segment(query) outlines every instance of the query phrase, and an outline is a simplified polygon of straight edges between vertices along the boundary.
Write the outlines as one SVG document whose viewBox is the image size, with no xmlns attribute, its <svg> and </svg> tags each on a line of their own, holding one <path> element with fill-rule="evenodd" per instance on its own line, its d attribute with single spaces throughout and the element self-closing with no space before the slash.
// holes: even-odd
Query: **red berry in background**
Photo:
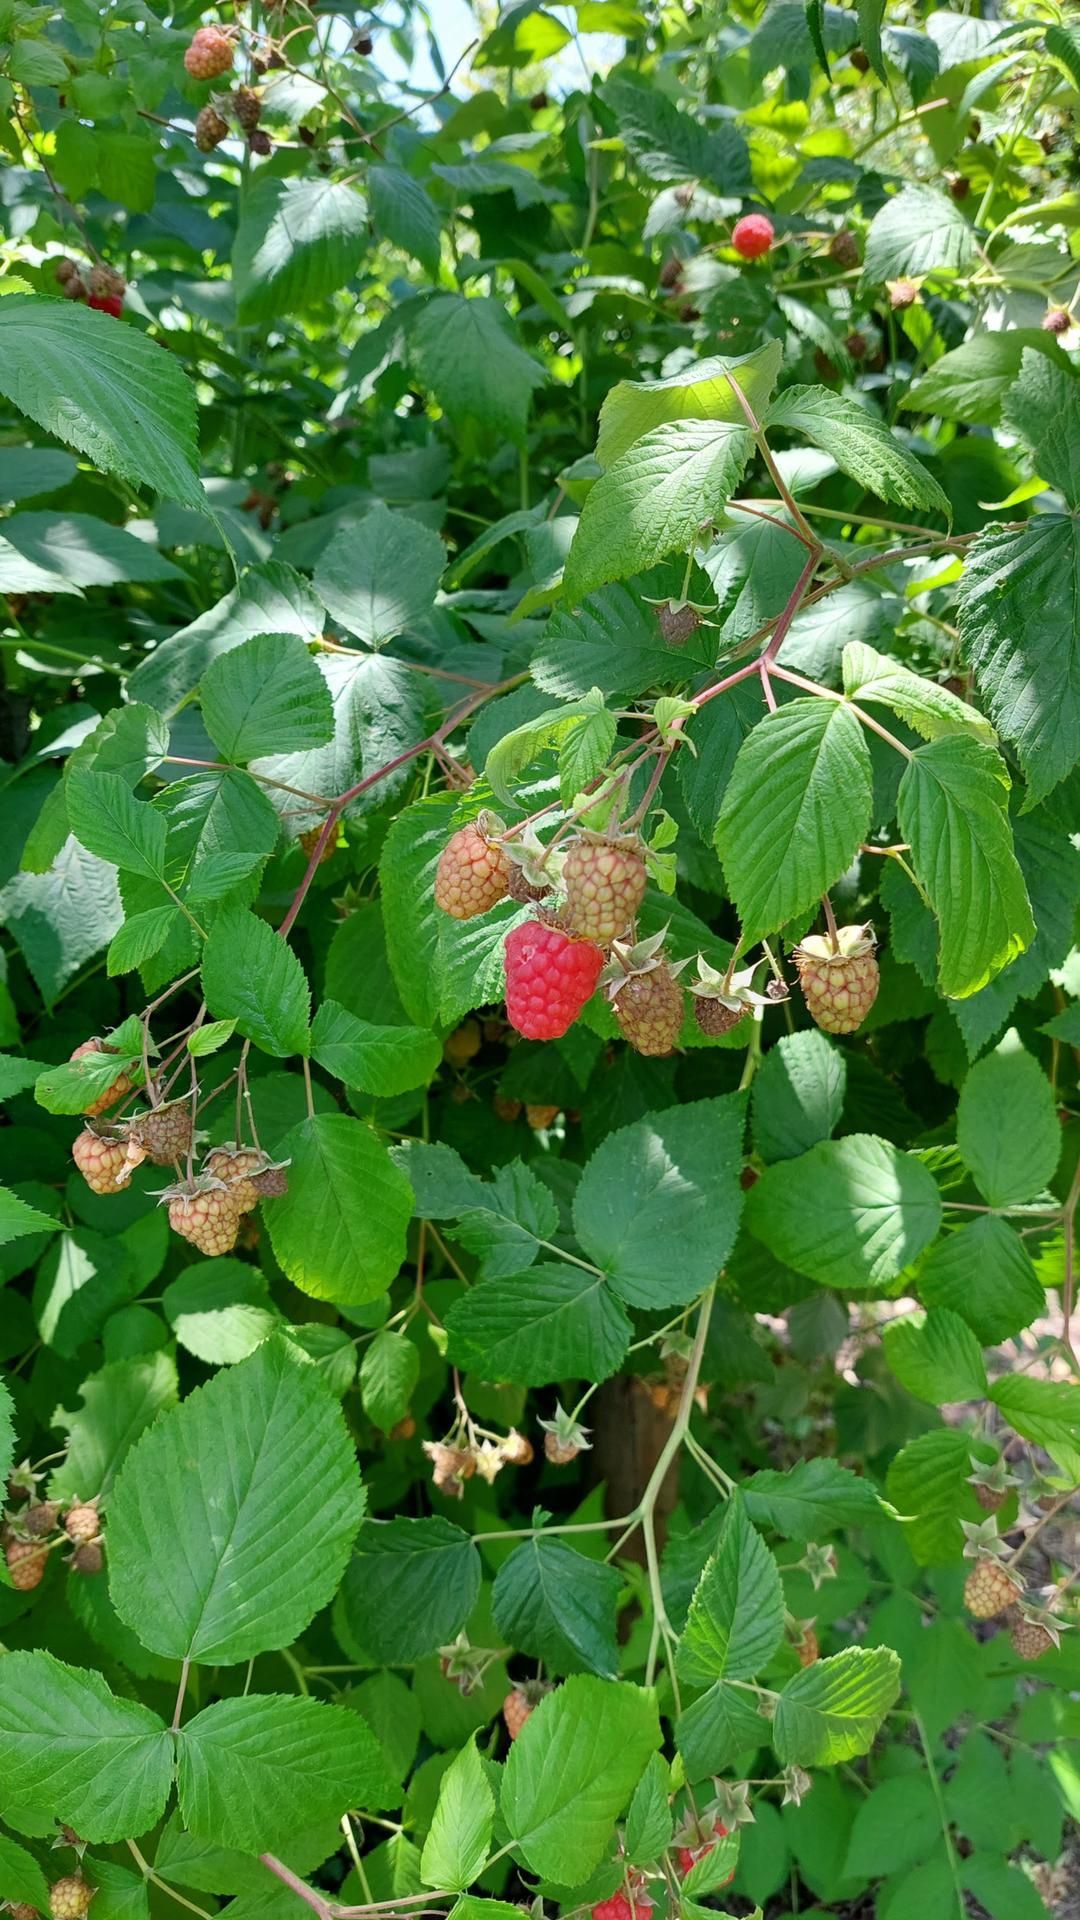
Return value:
<svg viewBox="0 0 1080 1920">
<path fill-rule="evenodd" d="M 506 895 L 510 863 L 502 847 L 488 838 L 476 823 L 463 827 L 453 834 L 439 859 L 434 882 L 434 897 L 437 905 L 454 919 L 467 920 L 487 912 Z"/>
<path fill-rule="evenodd" d="M 1051 307 L 1044 314 L 1040 323 L 1043 330 L 1055 335 L 1067 332 L 1073 323 L 1072 316 L 1068 309 L 1061 307 Z"/>
<path fill-rule="evenodd" d="M 121 296 L 112 294 L 98 295 L 90 294 L 87 303 L 90 308 L 106 313 L 113 317 L 119 318 L 123 311 L 123 300 Z"/>
<path fill-rule="evenodd" d="M 232 69 L 234 55 L 233 44 L 229 37 L 218 25 L 208 25 L 197 29 L 184 55 L 184 66 L 189 75 L 198 79 L 212 79 Z"/>
<path fill-rule="evenodd" d="M 633 1903 L 622 1890 L 595 1905 L 591 1908 L 591 1920 L 649 1920 L 653 1909 L 653 1903 L 644 1892 L 635 1892 Z"/>
<path fill-rule="evenodd" d="M 738 219 L 732 233 L 732 245 L 742 258 L 750 260 L 756 259 L 768 253 L 774 241 L 775 231 L 772 223 L 767 216 L 760 214 L 751 214 Z"/>
<path fill-rule="evenodd" d="M 558 928 L 530 920 L 509 932 L 505 944 L 506 976 L 506 1013 L 511 1025 L 527 1039 L 553 1040 L 565 1034 L 594 991 L 605 960 L 602 950 L 589 940 L 577 939 Z"/>
<path fill-rule="evenodd" d="M 681 1846 L 678 1850 L 679 1871 L 683 1875 L 687 1874 L 696 1863 L 712 1852 L 718 1840 L 727 1836 L 728 1828 L 718 1819 L 713 1828 L 711 1837 L 695 1847 Z M 726 1885 L 734 1878 L 735 1868 L 721 1884 Z"/>
</svg>

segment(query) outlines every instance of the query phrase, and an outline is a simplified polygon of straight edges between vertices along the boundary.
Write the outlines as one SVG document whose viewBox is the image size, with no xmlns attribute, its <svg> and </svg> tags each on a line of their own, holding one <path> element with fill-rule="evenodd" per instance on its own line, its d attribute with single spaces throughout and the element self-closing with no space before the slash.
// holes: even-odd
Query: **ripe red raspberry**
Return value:
<svg viewBox="0 0 1080 1920">
<path fill-rule="evenodd" d="M 184 66 L 190 76 L 199 79 L 212 79 L 232 69 L 234 54 L 232 43 L 228 36 L 218 25 L 207 25 L 197 29 L 184 55 Z"/>
<path fill-rule="evenodd" d="M 1071 314 L 1066 308 L 1058 307 L 1050 307 L 1042 317 L 1041 324 L 1042 329 L 1052 334 L 1057 335 L 1067 332 L 1073 323 Z"/>
<path fill-rule="evenodd" d="M 125 1141 L 104 1139 L 87 1127 L 76 1137 L 72 1147 L 72 1155 L 76 1165 L 93 1192 L 100 1194 L 113 1194 L 121 1190 L 123 1183 L 119 1176 L 125 1171 L 127 1155 Z"/>
<path fill-rule="evenodd" d="M 487 912 L 506 896 L 510 863 L 502 847 L 487 838 L 478 825 L 474 823 L 455 831 L 438 861 L 434 885 L 434 897 L 437 905 L 454 919 L 467 920 Z"/>
<path fill-rule="evenodd" d="M 90 294 L 87 303 L 92 309 L 106 313 L 113 317 L 121 317 L 123 310 L 123 298 L 118 295 L 98 295 Z"/>
<path fill-rule="evenodd" d="M 1022 1589 L 1022 1584 L 1008 1570 L 1001 1561 L 990 1554 L 978 1559 L 966 1580 L 963 1592 L 964 1605 L 975 1618 L 982 1620 L 990 1619 L 1004 1612 L 1013 1605 Z"/>
<path fill-rule="evenodd" d="M 1026 1660 L 1038 1660 L 1055 1645 L 1054 1637 L 1045 1627 L 1036 1622 L 1021 1618 L 1011 1629 L 1010 1638 L 1011 1645 L 1019 1657 Z"/>
<path fill-rule="evenodd" d="M 594 1905 L 591 1910 L 591 1920 L 649 1920 L 653 1910 L 653 1901 L 641 1890 L 635 1890 L 632 1903 L 624 1891 L 620 1890 L 609 1898 Z"/>
<path fill-rule="evenodd" d="M 732 234 L 732 244 L 736 252 L 743 258 L 749 260 L 756 259 L 770 252 L 774 239 L 775 231 L 772 223 L 767 216 L 760 214 L 750 214 L 736 221 Z"/>
<path fill-rule="evenodd" d="M 88 1911 L 96 1890 L 90 1886 L 80 1875 L 72 1875 L 64 1878 L 53 1884 L 50 1893 L 50 1912 L 53 1920 L 82 1920 Z"/>
<path fill-rule="evenodd" d="M 238 1233 L 241 1210 L 233 1193 L 223 1186 L 200 1183 L 191 1189 L 173 1193 L 169 1199 L 168 1214 L 170 1225 L 200 1251 L 211 1256 L 227 1253 L 235 1246 Z"/>
<path fill-rule="evenodd" d="M 528 921 L 510 931 L 505 942 L 506 976 L 506 1011 L 509 1022 L 526 1038 L 544 1040 L 559 1038 L 568 1030 L 595 989 L 604 961 L 603 951 L 589 940 L 577 939 L 562 930 L 536 921 Z"/>
<path fill-rule="evenodd" d="M 634 1049 L 644 1055 L 663 1057 L 669 1055 L 676 1045 L 682 1026 L 684 1007 L 683 993 L 667 964 L 662 963 L 646 972 L 631 975 L 612 997 L 611 1005 L 622 1034 Z"/>
<path fill-rule="evenodd" d="M 201 109 L 196 117 L 194 133 L 195 145 L 200 152 L 208 152 L 214 149 L 227 137 L 229 130 L 228 123 L 212 105 L 208 104 Z"/>
<path fill-rule="evenodd" d="M 728 1828 L 718 1819 L 713 1828 L 713 1837 L 695 1846 L 681 1846 L 678 1850 L 679 1871 L 684 1875 L 700 1860 L 714 1850 L 717 1840 L 727 1836 Z M 735 1871 L 734 1867 L 731 1873 L 721 1884 L 726 1885 L 734 1878 Z"/>
<path fill-rule="evenodd" d="M 77 1502 L 70 1507 L 64 1515 L 63 1524 L 65 1532 L 72 1543 L 79 1544 L 95 1540 L 100 1536 L 101 1528 L 100 1516 L 96 1502 Z"/>
<path fill-rule="evenodd" d="M 43 1578 L 47 1562 L 47 1549 L 33 1541 L 11 1540 L 5 1548 L 5 1557 L 13 1587 L 20 1592 L 29 1591 L 37 1587 Z"/>
<path fill-rule="evenodd" d="M 186 1099 L 172 1101 L 134 1116 L 129 1124 L 129 1137 L 142 1154 L 158 1165 L 168 1165 L 187 1154 L 192 1138 L 191 1101 Z"/>
<path fill-rule="evenodd" d="M 646 869 L 637 840 L 610 840 L 599 837 L 582 836 L 571 845 L 564 864 L 562 881 L 566 896 L 565 921 L 580 938 L 602 942 L 624 935 L 636 916 L 646 889 Z"/>
<path fill-rule="evenodd" d="M 815 1023 L 826 1033 L 849 1034 L 860 1026 L 876 1000 L 880 978 L 872 929 L 865 925 L 839 928 L 835 946 L 830 935 L 810 935 L 794 951 L 793 956 L 808 1010 Z"/>
<path fill-rule="evenodd" d="M 82 1110 L 85 1115 L 92 1118 L 105 1111 L 131 1090 L 131 1081 L 123 1071 L 110 1086 Z M 106 1046 L 96 1037 L 88 1040 L 76 1048 L 70 1056 L 72 1062 L 89 1055 L 115 1052 L 117 1050 Z"/>
</svg>

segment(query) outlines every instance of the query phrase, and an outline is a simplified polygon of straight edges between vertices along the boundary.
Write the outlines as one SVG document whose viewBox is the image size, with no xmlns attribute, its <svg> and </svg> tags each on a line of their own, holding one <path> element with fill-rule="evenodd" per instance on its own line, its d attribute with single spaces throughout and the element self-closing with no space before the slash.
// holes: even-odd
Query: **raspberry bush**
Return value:
<svg viewBox="0 0 1080 1920">
<path fill-rule="evenodd" d="M 485 10 L 470 48 L 443 9 L 74 3 L 5 9 L 0 58 L 5 177 L 0 329 L 5 837 L 0 885 L 0 1906 L 22 1919 L 203 1920 L 586 1920 L 1029 1920 L 1070 1913 L 1080 1875 L 1076 1224 L 1080 1203 L 1080 328 L 1080 34 L 1060 7 L 751 1 L 721 8 L 610 0 Z"/>
</svg>

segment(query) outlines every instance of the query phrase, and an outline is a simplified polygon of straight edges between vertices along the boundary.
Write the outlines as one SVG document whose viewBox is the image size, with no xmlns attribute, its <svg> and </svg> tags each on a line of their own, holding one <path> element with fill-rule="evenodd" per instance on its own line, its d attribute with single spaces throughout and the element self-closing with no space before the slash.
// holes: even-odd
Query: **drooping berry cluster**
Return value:
<svg viewBox="0 0 1080 1920">
<path fill-rule="evenodd" d="M 198 1173 L 165 1191 L 161 1198 L 167 1202 L 170 1226 L 200 1251 L 214 1257 L 231 1251 L 237 1242 L 243 1217 L 254 1209 L 261 1199 L 278 1196 L 288 1189 L 283 1164 L 271 1161 L 260 1149 L 229 1145 L 211 1150 Z"/>
<path fill-rule="evenodd" d="M 127 282 L 124 275 L 103 262 L 96 262 L 86 274 L 70 256 L 61 256 L 55 265 L 55 277 L 65 298 L 85 303 L 92 308 L 118 318 L 122 313 Z"/>
<path fill-rule="evenodd" d="M 51 1551 L 70 1545 L 69 1566 L 82 1575 L 101 1573 L 104 1563 L 101 1516 L 96 1501 L 75 1501 L 64 1511 L 61 1503 L 38 1497 L 39 1475 L 27 1466 L 8 1481 L 11 1503 L 4 1509 L 0 1538 L 12 1586 L 18 1592 L 33 1591 L 44 1578 Z"/>
</svg>

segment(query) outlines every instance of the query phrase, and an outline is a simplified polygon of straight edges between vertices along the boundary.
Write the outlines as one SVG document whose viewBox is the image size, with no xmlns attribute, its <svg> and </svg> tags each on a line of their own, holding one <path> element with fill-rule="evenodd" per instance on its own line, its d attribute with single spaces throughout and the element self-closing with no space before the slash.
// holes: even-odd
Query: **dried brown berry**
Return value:
<svg viewBox="0 0 1080 1920">
<path fill-rule="evenodd" d="M 870 65 L 869 57 L 861 47 L 856 47 L 851 50 L 849 58 L 852 65 L 858 73 L 863 74 L 869 71 Z"/>
<path fill-rule="evenodd" d="M 261 157 L 268 157 L 273 152 L 273 144 L 269 135 L 263 128 L 259 127 L 251 131 L 247 137 L 249 150 L 254 154 Z"/>
<path fill-rule="evenodd" d="M 828 248 L 829 257 L 839 265 L 845 268 L 857 267 L 860 261 L 860 251 L 858 241 L 851 229 L 843 228 L 833 235 Z"/>
<path fill-rule="evenodd" d="M 629 975 L 611 999 L 612 1008 L 623 1036 L 636 1051 L 646 1056 L 665 1057 L 675 1049 L 682 1026 L 684 1007 L 683 992 L 667 964 L 662 962 L 647 971 Z"/>
<path fill-rule="evenodd" d="M 195 145 L 200 152 L 208 152 L 214 150 L 229 134 L 228 122 L 213 106 L 208 104 L 199 111 L 195 121 Z"/>
<path fill-rule="evenodd" d="M 54 1531 L 60 1510 L 59 1502 L 41 1502 L 27 1508 L 20 1517 L 20 1523 L 23 1530 L 33 1538 L 44 1538 Z"/>
<path fill-rule="evenodd" d="M 682 647 L 701 625 L 700 614 L 692 604 L 668 601 L 657 607 L 657 620 L 664 643 L 672 647 Z"/>
<path fill-rule="evenodd" d="M 192 1116 L 190 1099 L 171 1101 L 133 1117 L 128 1126 L 129 1140 L 157 1165 L 168 1165 L 188 1154 L 192 1138 Z"/>
<path fill-rule="evenodd" d="M 232 99 L 233 110 L 240 127 L 246 132 L 250 132 L 259 125 L 263 105 L 258 95 L 250 88 L 240 87 L 234 93 Z"/>
<path fill-rule="evenodd" d="M 709 1037 L 718 1037 L 727 1033 L 744 1018 L 748 1010 L 746 1005 L 727 1005 L 723 999 L 692 992 L 693 1011 L 700 1030 Z"/>
<path fill-rule="evenodd" d="M 71 1565 L 75 1571 L 85 1576 L 97 1575 L 103 1571 L 104 1563 L 104 1552 L 101 1540 L 94 1540 L 78 1546 L 72 1556 Z"/>
</svg>

